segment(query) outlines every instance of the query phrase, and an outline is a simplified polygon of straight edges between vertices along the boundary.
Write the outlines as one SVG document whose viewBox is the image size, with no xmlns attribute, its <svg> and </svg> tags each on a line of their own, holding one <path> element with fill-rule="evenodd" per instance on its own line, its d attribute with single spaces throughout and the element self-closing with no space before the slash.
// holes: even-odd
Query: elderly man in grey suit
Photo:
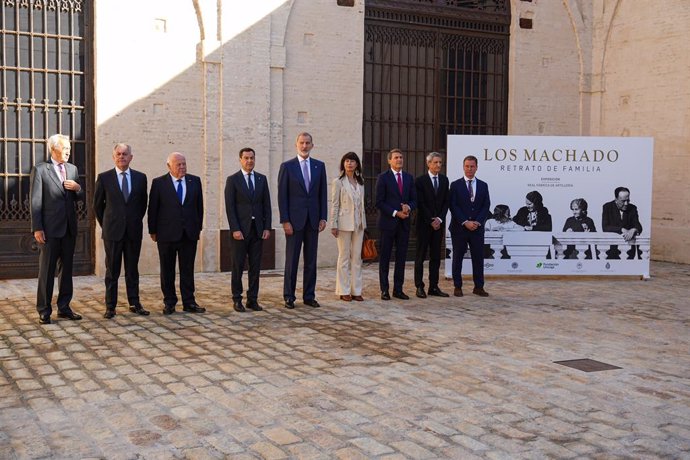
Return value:
<svg viewBox="0 0 690 460">
<path fill-rule="evenodd" d="M 105 298 L 106 310 L 103 318 L 111 319 L 115 316 L 118 297 L 118 279 L 120 275 L 122 263 L 124 258 L 126 289 L 130 312 L 140 315 L 150 315 L 140 303 L 139 292 L 139 274 L 138 267 L 143 235 L 143 220 L 147 207 L 147 177 L 144 173 L 131 169 L 129 165 L 133 157 L 130 145 L 120 143 L 115 146 L 112 155 L 115 167 L 99 174 L 96 183 L 93 206 L 97 221 L 102 226 L 102 238 L 104 243 L 106 272 L 105 277 Z"/>
<path fill-rule="evenodd" d="M 54 278 L 57 270 L 59 281 L 59 289 L 57 301 L 58 312 L 57 317 L 72 320 L 79 320 L 83 318 L 71 309 L 70 304 L 73 294 L 73 259 L 78 228 L 75 204 L 83 195 L 83 191 L 78 181 L 78 170 L 75 165 L 68 163 L 71 151 L 71 145 L 68 137 L 60 134 L 56 134 L 47 139 L 47 144 L 51 159 L 35 165 L 31 172 L 30 202 L 31 206 L 31 226 L 34 237 L 39 246 L 39 269 L 36 307 L 39 315 L 39 324 L 51 324 Z"/>
</svg>

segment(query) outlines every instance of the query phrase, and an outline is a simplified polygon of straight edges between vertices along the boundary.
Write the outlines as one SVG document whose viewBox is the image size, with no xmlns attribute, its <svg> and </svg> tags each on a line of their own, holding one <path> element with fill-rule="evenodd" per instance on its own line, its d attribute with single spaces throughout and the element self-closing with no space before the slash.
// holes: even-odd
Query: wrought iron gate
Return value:
<svg viewBox="0 0 690 460">
<path fill-rule="evenodd" d="M 80 0 L 2 0 L 1 32 L 0 86 L 0 278 L 34 277 L 37 273 L 37 248 L 31 232 L 29 203 L 30 171 L 33 166 L 49 157 L 46 146 L 46 138 L 55 133 L 68 134 L 72 143 L 71 161 L 79 167 L 81 185 L 89 198 L 92 192 L 86 179 L 93 176 L 93 142 L 94 122 L 92 110 L 92 57 L 91 2 Z M 78 203 L 79 231 L 76 248 L 74 269 L 76 274 L 93 274 L 93 223 L 86 206 L 90 199 L 86 198 Z"/>
<path fill-rule="evenodd" d="M 365 177 L 368 222 L 371 229 L 375 226 L 375 177 L 387 167 L 387 151 L 397 147 L 404 152 L 406 170 L 416 177 L 426 171 L 424 156 L 432 151 L 445 152 L 447 134 L 507 134 L 508 57 L 510 18 L 509 0 L 367 0 L 365 10 L 363 170 Z M 415 244 L 412 240 L 410 253 L 413 258 Z"/>
</svg>

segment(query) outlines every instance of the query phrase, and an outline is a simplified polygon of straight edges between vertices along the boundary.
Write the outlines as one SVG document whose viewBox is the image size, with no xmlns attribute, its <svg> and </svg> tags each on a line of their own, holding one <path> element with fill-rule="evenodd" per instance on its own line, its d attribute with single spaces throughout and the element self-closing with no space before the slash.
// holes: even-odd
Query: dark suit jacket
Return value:
<svg viewBox="0 0 690 460">
<path fill-rule="evenodd" d="M 241 231 L 244 236 L 249 235 L 253 218 L 260 238 L 264 230 L 271 230 L 272 223 L 270 195 L 266 176 L 254 171 L 254 185 L 255 191 L 253 196 L 251 195 L 242 169 L 227 178 L 225 188 L 225 204 L 227 217 L 231 232 Z"/>
<path fill-rule="evenodd" d="M 635 205 L 629 204 L 626 210 L 621 214 L 614 200 L 603 205 L 602 212 L 602 231 L 607 232 L 614 232 L 620 234 L 622 233 L 622 228 L 630 229 L 635 227 L 640 235 L 642 232 L 642 227 L 639 221 L 639 217 L 637 209 Z"/>
<path fill-rule="evenodd" d="M 148 215 L 149 234 L 157 234 L 157 241 L 162 243 L 179 241 L 185 233 L 190 240 L 198 240 L 202 225 L 204 212 L 202 187 L 200 178 L 194 175 L 186 174 L 184 178 L 186 185 L 186 195 L 183 205 L 179 201 L 170 174 L 168 173 L 153 180 L 149 198 Z"/>
<path fill-rule="evenodd" d="M 578 219 L 573 216 L 567 218 L 564 224 L 563 229 L 563 233 L 569 229 L 575 232 L 584 232 L 584 226 L 586 226 L 589 232 L 596 232 L 596 228 L 594 223 L 592 219 L 586 216 Z"/>
<path fill-rule="evenodd" d="M 436 217 L 440 218 L 446 223 L 449 206 L 449 181 L 446 175 L 438 174 L 438 192 L 435 193 L 432 180 L 427 172 L 417 178 L 415 181 L 418 208 L 417 213 L 417 225 L 418 231 L 431 231 L 431 220 Z"/>
<path fill-rule="evenodd" d="M 278 192 L 280 223 L 289 222 L 295 231 L 301 231 L 308 223 L 314 230 L 318 230 L 319 222 L 328 220 L 328 196 L 326 170 L 323 162 L 310 157 L 310 167 L 311 173 L 310 190 L 306 190 L 299 161 L 296 157 L 281 164 L 278 177 Z"/>
<path fill-rule="evenodd" d="M 133 240 L 141 240 L 143 233 L 143 218 L 146 212 L 148 195 L 147 190 L 147 179 L 146 175 L 130 168 L 131 188 L 129 200 L 125 203 L 119 183 L 116 168 L 98 174 L 94 195 L 93 208 L 98 222 L 102 228 L 102 240 L 121 241 L 126 235 Z"/>
<path fill-rule="evenodd" d="M 413 176 L 402 170 L 403 193 L 401 197 L 396 178 L 391 169 L 389 169 L 378 176 L 376 184 L 376 206 L 379 211 L 378 218 L 378 227 L 382 230 L 394 230 L 399 221 L 404 227 L 409 230 L 409 219 L 400 219 L 393 216 L 393 211 L 402 211 L 402 204 L 407 204 L 413 212 L 417 207 L 417 199 Z"/>
<path fill-rule="evenodd" d="M 84 195 L 84 187 L 78 192 L 66 190 L 56 173 L 52 161 L 36 164 L 31 172 L 31 188 L 30 192 L 31 212 L 31 226 L 32 232 L 43 230 L 46 238 L 63 238 L 69 229 L 70 235 L 77 236 L 77 217 L 75 207 L 76 201 Z M 65 163 L 66 179 L 78 181 L 78 171 L 76 166 L 70 163 Z"/>
<path fill-rule="evenodd" d="M 481 225 L 480 229 L 483 230 L 486 221 L 489 215 L 490 199 L 488 187 L 487 183 L 475 177 L 476 183 L 476 190 L 474 203 L 470 200 L 469 193 L 467 189 L 467 183 L 463 177 L 453 182 L 450 188 L 449 207 L 452 217 L 449 229 L 452 232 L 464 229 L 462 223 L 469 220 L 479 222 Z"/>
<path fill-rule="evenodd" d="M 537 214 L 536 223 L 532 229 L 532 231 L 552 231 L 552 219 L 547 207 L 543 207 L 536 210 Z M 529 225 L 529 218 L 528 220 L 529 210 L 526 206 L 522 206 L 518 211 L 513 220 L 519 225 L 524 227 Z"/>
</svg>

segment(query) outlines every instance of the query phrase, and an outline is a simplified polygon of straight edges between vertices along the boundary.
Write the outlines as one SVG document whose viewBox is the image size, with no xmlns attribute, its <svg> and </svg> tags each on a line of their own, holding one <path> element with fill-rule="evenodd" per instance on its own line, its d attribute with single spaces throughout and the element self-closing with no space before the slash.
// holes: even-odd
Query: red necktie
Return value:
<svg viewBox="0 0 690 460">
<path fill-rule="evenodd" d="M 397 183 L 398 187 L 401 197 L 403 196 L 403 185 L 400 172 L 398 172 L 397 174 L 396 172 L 397 178 Z"/>
</svg>

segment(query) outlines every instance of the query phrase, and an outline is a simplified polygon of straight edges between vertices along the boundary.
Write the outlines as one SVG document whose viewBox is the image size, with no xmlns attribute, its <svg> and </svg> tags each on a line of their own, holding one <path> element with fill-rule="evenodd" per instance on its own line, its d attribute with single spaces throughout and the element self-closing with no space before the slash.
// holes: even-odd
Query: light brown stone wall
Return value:
<svg viewBox="0 0 690 460">
<path fill-rule="evenodd" d="M 135 157 L 131 166 L 146 173 L 150 180 L 166 172 L 165 159 L 172 150 L 186 154 L 189 173 L 201 176 L 204 184 L 205 220 L 197 260 L 197 270 L 216 271 L 220 269 L 220 230 L 228 228 L 223 195 L 226 177 L 239 169 L 237 151 L 247 145 L 257 150 L 257 170 L 267 175 L 275 192 L 279 163 L 295 155 L 294 138 L 300 131 L 312 132 L 316 146 L 312 154 L 327 164 L 329 181 L 336 176 L 339 159 L 348 149 L 361 153 L 363 57 L 363 0 L 359 0 L 354 8 L 344 8 L 329 0 L 286 0 L 240 1 L 192 0 L 180 2 L 124 0 L 120 2 L 96 2 L 96 97 L 97 103 L 96 172 L 112 168 L 111 151 L 116 142 L 131 143 Z M 141 273 L 158 272 L 157 248 L 146 236 L 140 264 Z M 337 250 L 329 231 L 320 237 L 319 264 L 332 266 Z M 276 234 L 276 267 L 281 268 L 284 262 L 284 238 L 279 222 L 277 195 L 272 196 Z M 104 259 L 101 241 L 96 242 L 96 272 L 103 274 Z M 100 240 L 100 227 L 95 234 Z"/>
<path fill-rule="evenodd" d="M 536 0 L 529 2 L 512 0 L 513 23 L 511 31 L 509 105 L 509 134 L 548 135 L 649 136 L 655 138 L 653 185 L 652 258 L 690 264 L 690 207 L 685 204 L 690 194 L 690 86 L 687 81 L 690 69 L 690 3 L 684 0 L 671 0 L 662 3 L 615 0 Z M 644 180 L 645 170 L 638 178 L 621 178 L 621 184 L 631 188 L 634 201 L 634 180 Z M 533 29 L 520 29 L 517 23 L 521 17 L 533 19 Z"/>
<path fill-rule="evenodd" d="M 190 172 L 203 177 L 206 206 L 205 226 L 197 260 L 197 270 L 216 271 L 220 268 L 220 231 L 227 228 L 223 197 L 224 179 L 238 169 L 237 151 L 247 145 L 257 151 L 257 171 L 267 174 L 275 191 L 279 164 L 294 155 L 294 137 L 300 131 L 312 132 L 316 146 L 312 154 L 327 163 L 329 182 L 337 175 L 338 160 L 348 149 L 361 153 L 364 0 L 357 0 L 354 8 L 338 7 L 334 0 L 223 0 L 151 1 L 122 0 L 118 2 L 96 1 L 96 172 L 112 167 L 111 152 L 114 142 L 132 143 L 135 157 L 131 166 L 146 173 L 150 180 L 166 172 L 165 158 L 172 150 L 186 153 Z M 655 138 L 653 257 L 659 259 L 690 263 L 690 218 L 686 199 L 690 196 L 689 158 L 690 142 L 690 87 L 685 79 L 690 75 L 689 47 L 690 5 L 684 0 L 669 0 L 661 7 L 655 3 L 614 0 L 513 0 L 509 79 L 509 134 L 651 136 Z M 326 266 L 335 263 L 336 249 L 332 237 L 325 231 L 320 237 L 319 264 Z M 140 266 L 143 273 L 158 272 L 157 250 L 146 237 Z M 273 200 L 277 268 L 284 263 L 284 244 L 275 194 Z M 102 244 L 96 241 L 96 273 L 103 273 Z M 520 17 L 532 19 L 533 29 L 522 29 L 517 26 Z"/>
<path fill-rule="evenodd" d="M 634 2 L 622 1 L 617 3 L 605 46 L 603 65 L 605 84 L 601 107 L 601 122 L 598 133 L 614 136 L 650 136 L 654 138 L 653 210 L 652 217 L 652 258 L 690 264 L 690 159 L 690 57 L 690 3 L 685 0 L 669 0 L 664 2 Z M 634 191 L 635 178 L 620 178 Z"/>
</svg>

